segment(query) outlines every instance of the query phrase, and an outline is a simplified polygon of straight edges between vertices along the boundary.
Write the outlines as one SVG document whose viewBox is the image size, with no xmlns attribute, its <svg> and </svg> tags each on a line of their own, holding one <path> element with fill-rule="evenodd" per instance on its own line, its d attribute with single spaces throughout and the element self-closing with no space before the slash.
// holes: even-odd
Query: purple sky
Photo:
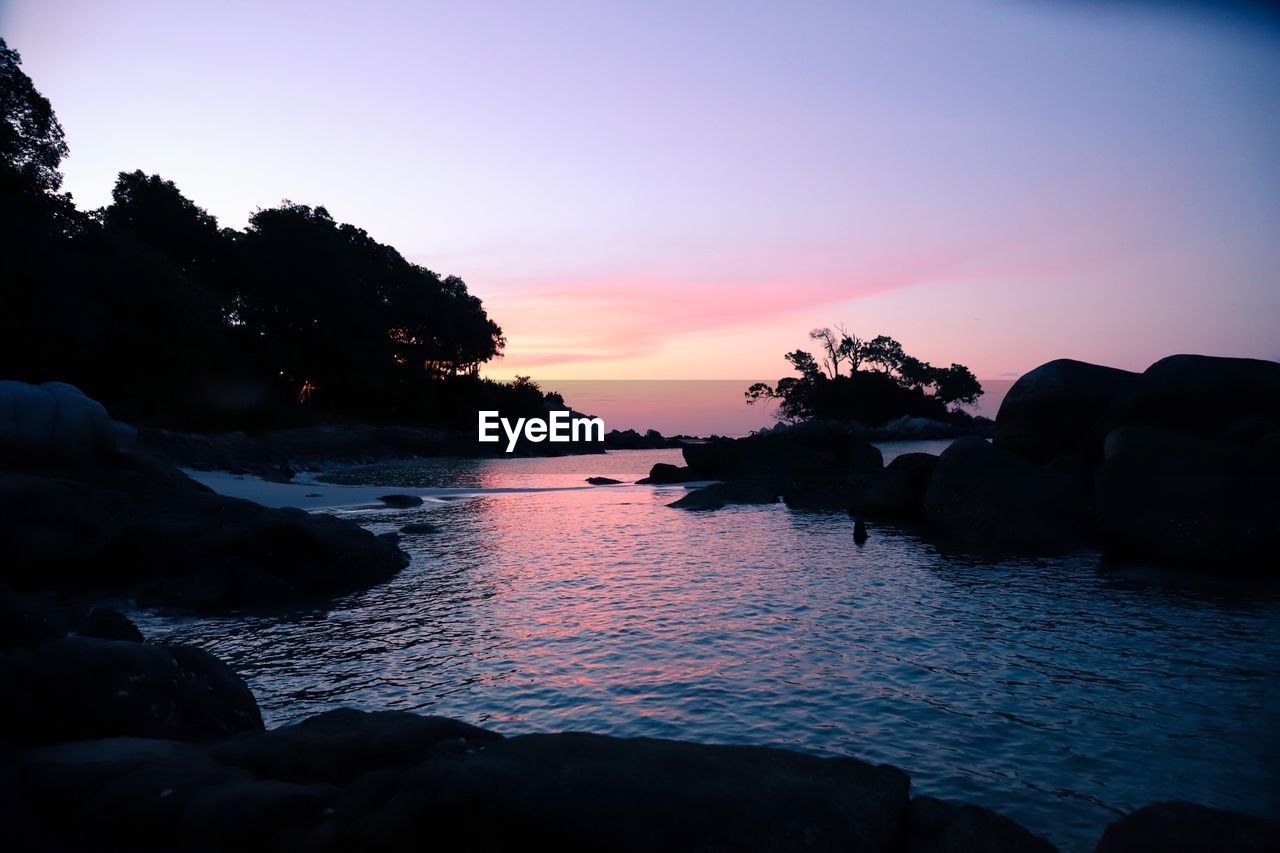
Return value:
<svg viewBox="0 0 1280 853">
<path fill-rule="evenodd" d="M 16 1 L 0 3 L 0 30 L 58 111 L 72 148 L 65 184 L 83 207 L 105 204 L 116 172 L 138 168 L 162 174 L 227 225 L 242 226 L 251 210 L 287 199 L 321 205 L 437 271 L 463 276 L 509 333 L 509 355 L 490 372 L 553 378 L 773 377 L 787 372 L 780 354 L 803 344 L 808 328 L 842 321 L 860 335 L 891 334 L 928 361 L 968 363 L 982 378 L 1018 374 L 1053 356 L 1072 356 L 1135 369 L 1176 350 L 1280 358 L 1280 41 L 1276 31 L 1140 3 L 1116 13 L 1094 4 L 1038 0 L 854 3 L 205 3 Z"/>
</svg>

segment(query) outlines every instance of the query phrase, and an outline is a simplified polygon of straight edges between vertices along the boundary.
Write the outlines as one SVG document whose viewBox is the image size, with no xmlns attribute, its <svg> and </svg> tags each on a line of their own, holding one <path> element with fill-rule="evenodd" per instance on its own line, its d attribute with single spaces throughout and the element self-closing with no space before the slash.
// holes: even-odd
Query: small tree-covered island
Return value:
<svg viewBox="0 0 1280 853">
<path fill-rule="evenodd" d="M 282 200 L 227 228 L 226 195 L 206 209 L 179 189 L 179 171 L 126 168 L 96 208 L 71 197 L 71 138 L 11 44 L 0 42 L 0 804 L 13 850 L 204 850 L 963 851 L 1271 851 L 1280 845 L 1276 683 L 1280 657 L 1280 363 L 1262 358 L 1173 353 L 1132 371 L 1063 356 L 1007 379 L 987 380 L 892 311 L 905 332 L 861 304 L 883 288 L 828 292 L 786 308 L 800 332 L 836 302 L 853 302 L 862 332 L 816 327 L 775 384 L 733 382 L 732 416 L 756 419 L 727 435 L 661 434 L 635 413 L 607 424 L 594 414 L 652 386 L 618 381 L 581 402 L 557 391 L 548 365 L 626 365 L 716 367 L 712 342 L 695 365 L 687 341 L 712 332 L 754 352 L 756 336 L 786 342 L 769 302 L 764 325 L 737 339 L 756 281 L 754 223 L 716 193 L 724 144 L 702 170 L 625 160 L 692 210 L 714 206 L 715 224 L 667 238 L 672 258 L 645 259 L 664 216 L 655 214 L 616 243 L 598 221 L 615 206 L 571 195 L 573 169 L 592 169 L 601 138 L 642 134 L 657 149 L 670 143 L 666 109 L 639 128 L 591 100 L 529 99 L 557 113 L 553 146 L 511 97 L 530 67 L 452 31 L 440 14 L 439 51 L 460 39 L 479 52 L 445 87 L 476 85 L 513 123 L 485 138 L 444 121 L 429 133 L 463 163 L 473 149 L 564 183 L 513 236 L 467 244 L 480 275 L 441 275 L 319 205 Z M 741 289 L 678 282 L 665 305 L 659 268 L 676 267 L 690 281 L 723 233 L 733 232 Z M 402 105 L 377 122 L 333 98 L 315 147 L 357 125 L 394 161 Z M 565 271 L 541 303 L 511 299 L 511 265 Z M 460 222 L 505 221 L 476 175 L 475 197 L 420 201 L 455 207 Z M 679 89 L 745 80 L 750 64 L 680 78 Z M 94 69 L 48 74 L 89 125 L 78 90 Z M 649 401 L 669 419 L 713 405 L 677 392 Z M 582 260 L 549 262 L 564 223 L 579 231 Z M 688 11 L 642 39 L 664 43 L 703 12 Z M 492 62 L 520 69 L 494 89 L 480 84 Z M 236 122 L 237 107 L 210 100 L 206 120 Z M 791 95 L 828 91 L 825 72 Z M 614 213 L 647 200 L 634 184 Z M 582 49 L 541 48 L 538 63 Z M 983 388 L 1005 385 L 998 413 Z M 607 38 L 634 37 L 618 18 Z"/>
</svg>

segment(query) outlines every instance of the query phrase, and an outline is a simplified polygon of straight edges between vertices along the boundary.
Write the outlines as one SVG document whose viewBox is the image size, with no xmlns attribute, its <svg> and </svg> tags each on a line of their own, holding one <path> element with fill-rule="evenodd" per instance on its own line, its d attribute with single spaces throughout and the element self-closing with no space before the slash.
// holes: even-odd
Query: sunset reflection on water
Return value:
<svg viewBox="0 0 1280 853">
<path fill-rule="evenodd" d="M 908 531 L 874 524 L 869 542 L 859 548 L 844 514 L 796 513 L 779 504 L 692 514 L 666 507 L 684 487 L 584 486 L 587 475 L 634 481 L 656 461 L 678 461 L 678 450 L 549 459 L 406 463 L 364 473 L 389 487 L 464 487 L 479 494 L 408 510 L 363 511 L 352 515 L 380 533 L 420 519 L 439 525 L 441 533 L 403 539 L 414 561 L 397 579 L 324 610 L 236 619 L 187 621 L 143 615 L 147 633 L 197 643 L 230 660 L 249 680 L 271 725 L 333 707 L 398 708 L 457 717 L 507 733 L 566 729 L 723 742 L 767 743 L 893 763 L 910 771 L 917 790 L 995 807 L 1068 849 L 1085 849 L 1121 809 L 1172 797 L 1263 813 L 1278 806 L 1280 604 L 1234 597 L 1228 591 L 1175 588 L 1100 570 L 1095 556 L 997 561 L 942 551 Z"/>
</svg>

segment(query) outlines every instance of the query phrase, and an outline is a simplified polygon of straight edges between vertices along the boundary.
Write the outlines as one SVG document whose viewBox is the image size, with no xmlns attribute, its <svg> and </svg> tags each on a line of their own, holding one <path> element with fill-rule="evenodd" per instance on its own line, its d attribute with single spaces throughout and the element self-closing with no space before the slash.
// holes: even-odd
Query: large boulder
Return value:
<svg viewBox="0 0 1280 853">
<path fill-rule="evenodd" d="M 1280 363 L 1254 359 L 1183 355 L 1170 356 L 1154 363 L 1143 373 L 1132 394 L 1104 418 L 1105 431 L 1122 426 L 1154 426 L 1196 432 L 1207 437 L 1218 437 L 1241 431 L 1249 439 L 1280 428 Z"/>
<path fill-rule="evenodd" d="M 751 479 L 767 484 L 779 494 L 845 481 L 853 475 L 883 469 L 882 453 L 845 424 L 813 423 L 778 429 L 741 439 L 719 439 L 697 444 L 686 444 L 682 452 L 689 467 L 702 479 L 731 480 Z"/>
<path fill-rule="evenodd" d="M 0 461 L 20 459 L 29 462 L 33 457 L 65 461 L 81 461 L 112 453 L 131 443 L 133 436 L 131 429 L 112 420 L 103 405 L 84 395 L 79 389 L 66 383 L 52 382 L 36 385 L 7 380 L 0 382 Z"/>
<path fill-rule="evenodd" d="M 79 481 L 17 473 L 0 473 L 0 533 L 7 551 L 0 578 L 18 588 L 97 589 L 132 593 L 149 605 L 208 612 L 240 608 L 269 607 L 359 590 L 392 577 L 409 561 L 392 538 L 379 537 L 346 520 L 289 509 L 271 509 L 246 501 L 217 495 L 202 489 L 156 491 L 151 483 Z"/>
<path fill-rule="evenodd" d="M 251 771 L 258 777 L 296 782 L 347 783 L 369 772 L 391 769 L 405 769 L 444 751 L 474 749 L 503 739 L 499 734 L 448 718 L 389 711 L 368 713 L 350 709 L 336 709 L 281 728 L 243 736 L 217 745 L 212 753 L 219 761 Z"/>
<path fill-rule="evenodd" d="M 845 480 L 812 484 L 797 484 L 783 497 L 786 504 L 793 509 L 846 511 L 854 516 L 909 517 L 918 516 L 938 457 L 927 453 L 909 453 L 898 456 L 882 469 L 874 469 L 851 472 Z"/>
<path fill-rule="evenodd" d="M 102 737 L 129 736 L 191 740 L 205 740 L 262 728 L 263 723 L 255 699 L 243 681 L 225 663 L 195 647 L 106 640 L 83 637 L 66 637 L 27 648 L 13 649 L 0 656 L 0 685 L 6 698 L 0 705 L 0 729 L 8 739 L 29 745 Z"/>
<path fill-rule="evenodd" d="M 1131 372 L 1069 359 L 1059 359 L 1044 364 L 1025 374 L 1016 381 L 1002 402 L 997 416 L 995 445 L 1029 459 L 1040 462 L 1081 452 L 1095 455 L 1103 435 L 1096 430 L 1099 419 L 1137 386 L 1139 375 Z"/>
<path fill-rule="evenodd" d="M 1110 824 L 1105 831 L 1096 849 L 1097 853 L 1217 853 L 1222 850 L 1237 853 L 1260 853 L 1280 849 L 1280 824 L 1249 815 L 1182 802 L 1167 801 L 1150 804 Z"/>
<path fill-rule="evenodd" d="M 1104 461 L 1096 473 L 1095 501 L 1099 527 L 1111 547 L 1119 553 L 1219 569 L 1240 574 L 1268 572 L 1274 574 L 1280 545 L 1280 460 L 1261 451 L 1181 432 L 1154 428 L 1132 427 L 1115 430 L 1106 437 Z"/>
<path fill-rule="evenodd" d="M 471 753 L 458 753 L 426 761 L 406 775 L 403 787 L 384 807 L 366 815 L 361 847 L 391 846 L 386 840 L 421 837 L 430 831 L 442 845 L 459 844 L 481 849 L 510 849 L 536 842 L 557 849 L 584 850 L 893 851 L 908 803 L 908 776 L 894 767 L 867 764 L 851 758 L 822 758 L 789 751 L 756 747 L 712 746 L 651 739 L 621 739 L 578 733 L 515 736 Z"/>
<path fill-rule="evenodd" d="M 960 438 L 939 456 L 922 505 L 925 518 L 972 546 L 1035 552 L 1061 551 L 1084 543 L 1090 539 L 1090 517 L 1087 497 L 1075 477 L 1043 468 L 979 438 Z"/>
</svg>

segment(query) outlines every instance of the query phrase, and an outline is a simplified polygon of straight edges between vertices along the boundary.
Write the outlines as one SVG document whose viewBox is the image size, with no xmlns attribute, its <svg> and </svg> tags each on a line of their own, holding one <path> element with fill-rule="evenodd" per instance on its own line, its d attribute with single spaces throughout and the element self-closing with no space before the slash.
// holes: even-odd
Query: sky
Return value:
<svg viewBox="0 0 1280 853">
<path fill-rule="evenodd" d="M 782 353 L 808 345 L 808 329 L 842 322 L 859 336 L 890 335 L 926 361 L 966 363 L 981 378 L 1011 378 L 1057 356 L 1138 369 L 1174 351 L 1280 359 L 1280 27 L 1273 21 L 1208 13 L 1197 3 L 977 0 L 835 3 L 137 2 L 0 0 L 0 31 L 57 110 L 70 144 L 65 186 L 83 208 L 104 205 L 119 170 L 158 172 L 230 227 L 243 227 L 251 211 L 287 200 L 322 206 L 438 273 L 461 275 L 507 332 L 507 355 L 485 371 L 495 377 L 634 379 L 778 377 L 788 372 Z"/>
</svg>

